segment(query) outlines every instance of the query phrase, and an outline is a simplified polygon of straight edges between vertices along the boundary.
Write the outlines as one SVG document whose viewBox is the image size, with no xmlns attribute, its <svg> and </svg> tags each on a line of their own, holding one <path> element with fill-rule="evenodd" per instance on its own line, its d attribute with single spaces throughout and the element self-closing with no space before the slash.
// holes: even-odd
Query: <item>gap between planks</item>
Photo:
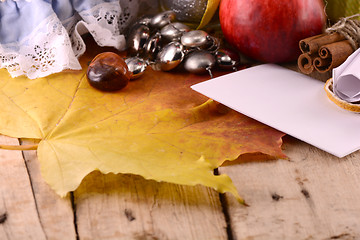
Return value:
<svg viewBox="0 0 360 240">
<path fill-rule="evenodd" d="M 1 150 L 0 153 L 0 195 L 3 204 L 6 208 L 6 220 L 0 226 L 0 239 L 35 239 L 39 240 L 46 239 L 76 239 L 75 234 L 73 221 L 71 204 L 68 198 L 59 198 L 49 187 L 43 180 L 40 173 L 40 167 L 36 155 L 36 151 L 13 151 Z M 11 145 L 15 145 L 19 144 L 18 139 L 11 138 L 0 135 L 0 142 Z M 0 213 L 1 211 L 1 199 L 0 197 Z"/>
<path fill-rule="evenodd" d="M 3 217 L 0 227 L 0 239 L 27 239 L 31 238 L 42 239 L 46 239 L 46 237 L 40 222 L 29 180 L 29 178 L 22 154 L 18 151 L 12 151 L 2 150 L 0 153 L 0 204 L 0 211 Z M 0 142 L 11 145 L 18 145 L 18 140 L 16 139 L 0 136 Z"/>
<path fill-rule="evenodd" d="M 218 192 L 202 186 L 191 187 L 165 183 L 160 183 L 150 180 L 146 180 L 139 176 L 131 175 L 111 174 L 103 175 L 98 172 L 94 172 L 87 176 L 74 195 L 78 219 L 78 229 L 80 238 L 89 239 L 210 239 L 228 240 L 226 229 L 226 223 Z M 106 229 L 109 231 L 95 231 L 95 229 Z"/>
<path fill-rule="evenodd" d="M 11 193 L 17 191 L 17 187 L 9 188 L 10 193 L 4 194 L 0 191 L 1 195 L 14 204 L 14 209 L 10 209 L 5 218 L 4 223 L 0 224 L 0 239 L 121 239 L 214 239 L 233 240 L 228 236 L 225 214 L 226 208 L 222 203 L 218 193 L 212 189 L 201 186 L 191 187 L 145 180 L 141 177 L 132 175 L 120 175 L 109 174 L 105 175 L 95 172 L 87 176 L 77 191 L 63 199 L 57 196 L 43 180 L 40 173 L 40 165 L 36 155 L 36 151 L 26 151 L 22 154 L 17 151 L 8 151 L 5 156 L 12 158 L 7 168 L 15 167 L 17 172 L 6 179 L 0 178 L 5 182 L 12 182 L 16 181 L 15 186 L 22 185 L 24 189 L 16 194 Z M 25 206 L 28 212 L 21 211 L 15 207 L 14 201 L 26 202 Z M 10 144 L 18 144 L 12 139 L 0 135 L 0 139 Z M 3 237 L 2 233 L 3 229 L 12 229 L 7 238 Z M 21 216 L 21 220 L 14 221 L 16 215 Z M 1 191 L 5 184 L 0 184 Z M 4 161 L 1 155 L 0 161 Z M 18 163 L 16 168 L 14 162 Z M 15 195 L 16 199 L 10 197 Z"/>
<path fill-rule="evenodd" d="M 47 239 L 61 240 L 62 239 L 77 239 L 76 226 L 74 218 L 74 213 L 73 204 L 69 195 L 64 198 L 60 198 L 43 179 L 41 175 L 40 164 L 35 151 L 23 151 L 23 155 L 26 167 L 28 172 L 33 193 L 39 216 L 40 223 L 42 224 Z M 35 144 L 36 142 L 27 139 L 19 142 L 25 145 Z"/>
<path fill-rule="evenodd" d="M 296 139 L 286 136 L 284 142 L 285 152 L 291 160 L 274 160 L 263 162 L 255 161 L 229 167 L 221 167 L 219 171 L 228 174 L 233 180 L 240 193 L 251 206 L 247 208 L 240 208 L 232 198 L 226 194 L 234 239 L 244 239 L 265 240 L 269 239 L 324 240 L 336 239 L 345 240 L 360 239 L 360 206 L 359 202 L 360 196 L 360 151 L 341 159 L 335 157 Z"/>
</svg>

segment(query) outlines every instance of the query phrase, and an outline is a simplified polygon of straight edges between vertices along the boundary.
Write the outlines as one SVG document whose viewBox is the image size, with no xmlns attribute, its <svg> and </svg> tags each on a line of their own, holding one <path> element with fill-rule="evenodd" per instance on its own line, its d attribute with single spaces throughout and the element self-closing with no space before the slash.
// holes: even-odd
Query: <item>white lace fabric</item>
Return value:
<svg viewBox="0 0 360 240">
<path fill-rule="evenodd" d="M 120 2 L 103 2 L 88 10 L 78 13 L 62 22 L 60 21 L 55 13 L 50 16 L 34 29 L 31 34 L 26 37 L 22 41 L 8 44 L 0 44 L 0 68 L 6 68 L 12 77 L 16 77 L 24 75 L 31 79 L 42 77 L 68 69 L 79 70 L 81 67 L 78 58 L 86 51 L 86 46 L 81 36 L 85 33 L 89 32 L 99 46 L 110 46 L 122 51 L 126 46 L 125 36 L 121 33 L 131 21 L 137 17 L 140 4 L 145 0 L 136 1 L 132 0 L 120 0 Z"/>
<path fill-rule="evenodd" d="M 12 77 L 16 77 L 24 75 L 31 79 L 46 76 L 53 73 L 59 72 L 65 69 L 74 69 L 79 70 L 81 67 L 72 49 L 70 40 L 67 32 L 55 14 L 53 14 L 42 22 L 30 35 L 20 42 L 13 44 L 8 44 L 0 46 L 0 56 L 1 60 L 0 67 L 7 69 Z"/>
</svg>

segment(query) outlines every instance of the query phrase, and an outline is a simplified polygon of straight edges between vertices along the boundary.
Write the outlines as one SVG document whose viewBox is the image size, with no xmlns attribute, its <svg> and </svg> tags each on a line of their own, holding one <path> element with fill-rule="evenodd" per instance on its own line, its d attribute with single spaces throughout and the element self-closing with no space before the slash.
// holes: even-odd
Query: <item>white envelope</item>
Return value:
<svg viewBox="0 0 360 240">
<path fill-rule="evenodd" d="M 324 90 L 324 83 L 297 72 L 272 64 L 265 64 L 236 72 L 191 86 L 194 90 L 239 112 L 281 131 L 306 142 L 338 157 L 343 157 L 359 149 L 360 149 L 360 114 L 349 112 L 340 108 L 328 99 Z"/>
</svg>

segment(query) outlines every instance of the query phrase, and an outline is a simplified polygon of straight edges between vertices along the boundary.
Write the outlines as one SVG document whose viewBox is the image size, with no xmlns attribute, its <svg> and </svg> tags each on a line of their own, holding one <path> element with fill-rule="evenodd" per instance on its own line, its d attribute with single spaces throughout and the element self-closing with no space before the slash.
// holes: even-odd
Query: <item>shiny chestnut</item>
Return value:
<svg viewBox="0 0 360 240">
<path fill-rule="evenodd" d="M 125 62 L 120 56 L 114 53 L 110 52 L 105 52 L 97 55 L 91 62 L 87 70 L 87 76 L 89 84 L 95 88 L 102 91 L 116 91 L 126 87 L 129 82 L 131 75 Z"/>
</svg>

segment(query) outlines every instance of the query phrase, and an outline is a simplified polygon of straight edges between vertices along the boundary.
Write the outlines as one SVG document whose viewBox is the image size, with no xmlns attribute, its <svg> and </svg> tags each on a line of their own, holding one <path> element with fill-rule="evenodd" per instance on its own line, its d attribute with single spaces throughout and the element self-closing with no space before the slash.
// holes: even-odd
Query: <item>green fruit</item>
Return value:
<svg viewBox="0 0 360 240">
<path fill-rule="evenodd" d="M 201 20 L 203 16 L 207 6 L 207 0 L 161 0 L 160 2 L 162 10 L 171 10 L 175 12 L 177 20 L 184 22 L 195 23 L 200 23 Z"/>
<path fill-rule="evenodd" d="M 338 21 L 340 18 L 354 15 L 360 13 L 360 1 L 358 0 L 325 0 L 325 3 L 327 3 L 326 10 L 328 17 L 332 24 Z"/>
</svg>

